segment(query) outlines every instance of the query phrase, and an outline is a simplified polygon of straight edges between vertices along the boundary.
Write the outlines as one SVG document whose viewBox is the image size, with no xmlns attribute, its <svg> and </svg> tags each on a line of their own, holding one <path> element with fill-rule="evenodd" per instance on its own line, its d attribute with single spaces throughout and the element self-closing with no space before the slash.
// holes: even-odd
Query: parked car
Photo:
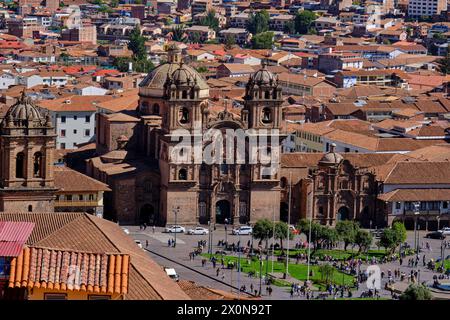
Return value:
<svg viewBox="0 0 450 320">
<path fill-rule="evenodd" d="M 289 227 L 292 234 L 296 235 L 300 233 L 299 230 L 298 231 L 294 225 L 290 225 Z"/>
<path fill-rule="evenodd" d="M 167 275 L 171 278 L 176 281 L 179 281 L 179 277 L 174 268 L 164 268 L 165 271 Z"/>
<path fill-rule="evenodd" d="M 445 227 L 443 228 L 441 229 L 443 230 L 437 230 L 443 233 L 443 235 L 450 235 L 450 227 Z"/>
<path fill-rule="evenodd" d="M 427 233 L 425 237 L 427 238 L 434 239 L 445 239 L 446 237 L 446 235 L 440 230 L 436 231 L 435 231 L 428 233 Z"/>
<path fill-rule="evenodd" d="M 189 229 L 187 232 L 187 234 L 192 235 L 205 235 L 209 233 L 208 229 L 201 227 L 195 227 L 197 228 Z"/>
<path fill-rule="evenodd" d="M 238 228 L 232 230 L 232 234 L 235 235 L 250 235 L 252 232 L 252 227 L 248 226 L 242 226 Z"/>
<path fill-rule="evenodd" d="M 173 225 L 175 226 L 166 227 L 165 230 L 166 233 L 185 233 L 186 231 L 184 227 L 177 225 Z"/>
<path fill-rule="evenodd" d="M 138 247 L 143 248 L 141 241 L 138 240 L 134 240 L 135 242 L 138 246 Z"/>
<path fill-rule="evenodd" d="M 130 233 L 128 229 L 127 228 L 123 228 L 121 229 L 125 232 L 123 233 L 129 234 Z"/>
</svg>

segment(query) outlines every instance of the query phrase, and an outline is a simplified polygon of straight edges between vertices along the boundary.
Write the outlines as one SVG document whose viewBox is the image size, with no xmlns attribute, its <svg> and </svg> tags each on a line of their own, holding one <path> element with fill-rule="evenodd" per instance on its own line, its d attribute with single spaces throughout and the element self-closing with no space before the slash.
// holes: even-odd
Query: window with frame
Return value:
<svg viewBox="0 0 450 320">
<path fill-rule="evenodd" d="M 44 293 L 44 300 L 67 300 L 67 294 L 63 293 Z"/>
<path fill-rule="evenodd" d="M 88 295 L 88 300 L 110 300 L 111 298 L 110 296 L 106 295 Z"/>
<path fill-rule="evenodd" d="M 90 136 L 90 129 L 85 129 L 85 136 Z"/>
<path fill-rule="evenodd" d="M 395 204 L 395 208 L 396 210 L 400 210 L 401 208 L 401 202 L 396 202 Z"/>
<path fill-rule="evenodd" d="M 66 116 L 61 116 L 61 123 L 66 123 Z"/>
</svg>

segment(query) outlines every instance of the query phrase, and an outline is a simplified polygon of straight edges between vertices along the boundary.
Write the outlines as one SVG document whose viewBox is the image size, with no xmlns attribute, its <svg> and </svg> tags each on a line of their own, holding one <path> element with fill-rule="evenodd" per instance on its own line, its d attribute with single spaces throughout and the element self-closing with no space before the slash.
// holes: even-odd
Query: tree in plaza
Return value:
<svg viewBox="0 0 450 320">
<path fill-rule="evenodd" d="M 252 11 L 249 16 L 249 20 L 247 26 L 247 30 L 254 35 L 265 32 L 269 30 L 269 14 L 266 10 L 262 10 L 254 14 Z"/>
<path fill-rule="evenodd" d="M 379 245 L 390 251 L 392 253 L 395 249 L 397 246 L 397 233 L 391 228 L 388 228 L 384 229 L 379 241 Z"/>
<path fill-rule="evenodd" d="M 291 231 L 290 232 L 289 227 L 287 223 L 280 221 L 275 224 L 275 232 L 274 236 L 276 240 L 277 239 L 280 240 L 280 245 L 282 250 L 283 248 L 283 241 L 285 238 L 286 240 L 289 233 L 289 239 L 293 239 L 293 235 Z"/>
<path fill-rule="evenodd" d="M 119 0 L 111 0 L 110 2 L 110 6 L 111 8 L 115 8 L 117 7 L 119 2 L 117 1 Z"/>
<path fill-rule="evenodd" d="M 336 271 L 334 267 L 327 263 L 319 266 L 318 271 L 320 272 L 322 281 L 323 280 L 325 280 L 326 284 L 330 284 L 328 283 L 331 282 L 331 278 L 332 279 L 335 272 Z"/>
<path fill-rule="evenodd" d="M 234 36 L 229 34 L 225 36 L 225 49 L 229 50 L 233 48 L 236 44 L 236 40 Z"/>
<path fill-rule="evenodd" d="M 355 239 L 358 229 L 359 231 L 359 226 L 356 222 L 348 220 L 343 220 L 345 221 L 339 221 L 336 225 L 336 230 L 338 233 L 340 238 L 344 243 L 344 250 L 346 251 L 349 244 L 353 244 L 355 243 Z"/>
<path fill-rule="evenodd" d="M 314 12 L 308 10 L 304 10 L 304 11 L 297 13 L 297 14 L 294 21 L 295 23 L 295 31 L 300 34 L 306 34 L 310 28 L 314 20 L 316 20 L 317 16 Z"/>
<path fill-rule="evenodd" d="M 309 239 L 310 231 L 309 229 L 311 224 L 311 237 L 310 241 L 313 245 L 313 249 L 315 252 L 317 248 L 319 244 L 319 243 L 323 237 L 324 230 L 322 229 L 325 227 L 316 222 L 312 221 L 310 225 L 310 220 L 303 219 L 302 218 L 297 225 L 297 229 L 301 231 L 300 232 L 305 234 L 309 243 Z"/>
<path fill-rule="evenodd" d="M 408 287 L 400 296 L 400 300 L 431 300 L 432 296 L 431 292 L 428 288 L 421 284 L 412 284 L 408 286 Z"/>
<path fill-rule="evenodd" d="M 257 221 L 253 227 L 252 232 L 252 234 L 254 238 L 262 241 L 266 240 L 266 249 L 268 246 L 268 241 L 273 235 L 273 222 L 267 219 L 262 219 Z"/>
<path fill-rule="evenodd" d="M 217 32 L 219 29 L 219 20 L 220 19 L 216 18 L 216 13 L 214 9 L 212 9 L 208 11 L 205 17 L 200 20 L 200 25 L 205 26 L 207 26 Z"/>
<path fill-rule="evenodd" d="M 273 44 L 273 40 L 274 34 L 273 32 L 264 32 L 262 33 L 256 34 L 256 35 L 252 37 L 252 45 L 253 49 L 271 49 Z"/>
<path fill-rule="evenodd" d="M 399 222 L 395 222 L 392 227 L 393 231 L 394 230 L 396 237 L 396 241 L 397 245 L 401 245 L 400 244 L 405 242 L 407 238 L 407 232 L 405 227 L 403 223 Z"/>
<path fill-rule="evenodd" d="M 187 40 L 186 34 L 185 33 L 185 29 L 186 29 L 184 25 L 177 25 L 172 28 L 172 39 L 173 41 L 182 42 L 186 42 Z"/>
<path fill-rule="evenodd" d="M 130 49 L 133 53 L 134 57 L 138 60 L 148 59 L 147 58 L 147 54 L 145 44 L 145 37 L 141 35 L 141 32 L 139 26 L 136 26 L 130 34 L 130 40 L 128 44 L 128 49 Z"/>
<path fill-rule="evenodd" d="M 369 232 L 359 229 L 361 230 L 358 230 L 355 236 L 355 240 L 354 242 L 359 248 L 358 253 L 367 251 L 371 244 L 373 239 L 371 234 Z"/>
<path fill-rule="evenodd" d="M 339 235 L 336 229 L 328 227 L 329 226 L 320 226 L 320 229 L 318 235 L 318 240 L 322 248 L 327 246 L 331 246 L 335 244 L 339 239 Z"/>
</svg>

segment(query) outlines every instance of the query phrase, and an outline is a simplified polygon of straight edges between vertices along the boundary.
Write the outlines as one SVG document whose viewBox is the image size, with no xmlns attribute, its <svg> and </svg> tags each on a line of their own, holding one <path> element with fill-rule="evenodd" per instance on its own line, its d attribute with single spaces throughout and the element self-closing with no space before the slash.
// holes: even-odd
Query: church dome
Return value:
<svg viewBox="0 0 450 320">
<path fill-rule="evenodd" d="M 192 84 L 196 82 L 200 91 L 199 95 L 201 99 L 209 97 L 209 87 L 207 83 L 195 69 L 187 65 L 182 63 L 181 50 L 175 45 L 171 45 L 168 50 L 168 62 L 157 67 L 148 74 L 140 84 L 139 92 L 141 96 L 160 98 L 164 97 L 164 86 L 170 80 L 179 81 L 180 84 L 185 84 L 189 78 Z"/>
<path fill-rule="evenodd" d="M 16 126 L 28 126 L 32 123 L 39 125 L 45 125 L 46 121 L 45 117 L 43 117 L 38 108 L 37 108 L 29 97 L 26 97 L 25 92 L 22 92 L 16 103 L 11 106 L 4 117 L 4 121 L 10 122 Z"/>
<path fill-rule="evenodd" d="M 184 64 L 183 66 L 181 66 L 172 73 L 172 78 L 173 82 L 177 85 L 183 85 L 192 84 L 194 83 L 195 75 L 191 74 L 189 70 L 185 68 Z"/>
<path fill-rule="evenodd" d="M 331 150 L 323 156 L 319 162 L 319 164 L 326 165 L 336 165 L 341 163 L 344 159 L 342 155 L 336 152 L 335 151 L 336 144 L 332 143 L 331 146 Z"/>
<path fill-rule="evenodd" d="M 257 71 L 257 72 L 253 74 L 252 79 L 254 83 L 260 86 L 271 86 L 276 85 L 277 80 L 274 74 L 268 70 L 266 65 L 264 64 L 263 64 L 261 69 Z"/>
</svg>

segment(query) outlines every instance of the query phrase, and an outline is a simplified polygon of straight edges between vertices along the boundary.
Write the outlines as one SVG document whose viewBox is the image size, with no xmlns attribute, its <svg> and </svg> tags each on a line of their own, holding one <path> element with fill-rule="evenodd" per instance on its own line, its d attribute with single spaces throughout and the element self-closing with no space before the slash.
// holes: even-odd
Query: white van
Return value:
<svg viewBox="0 0 450 320">
<path fill-rule="evenodd" d="M 171 278 L 176 281 L 179 281 L 179 277 L 174 268 L 165 268 L 165 271 L 167 275 Z"/>
</svg>

